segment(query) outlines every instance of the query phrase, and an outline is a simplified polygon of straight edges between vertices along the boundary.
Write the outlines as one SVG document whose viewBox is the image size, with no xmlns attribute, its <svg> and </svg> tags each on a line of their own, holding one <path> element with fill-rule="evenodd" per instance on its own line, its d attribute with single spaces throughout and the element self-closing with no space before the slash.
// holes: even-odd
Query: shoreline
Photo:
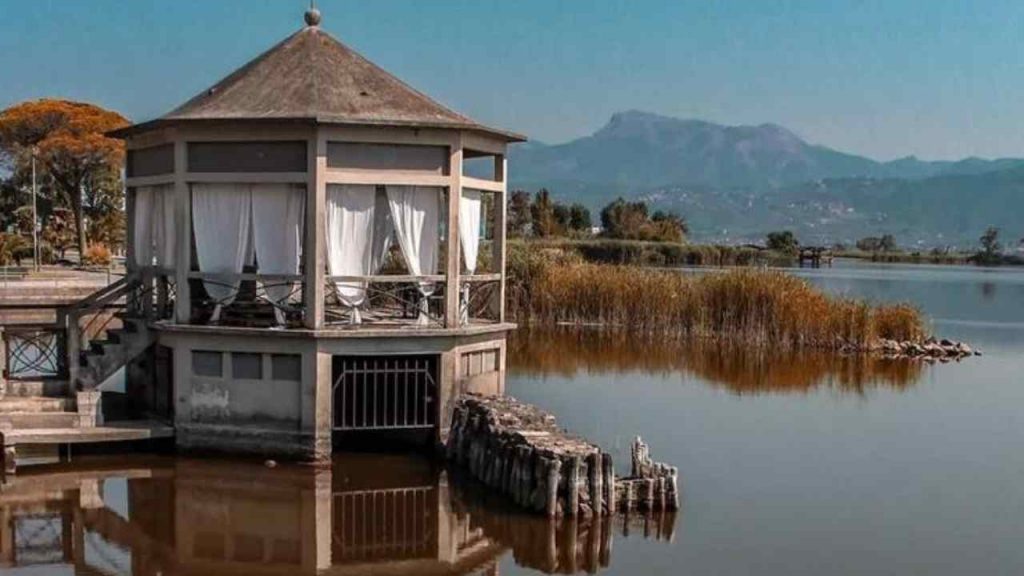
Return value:
<svg viewBox="0 0 1024 576">
<path fill-rule="evenodd" d="M 798 256 L 749 244 L 735 245 L 692 242 L 679 243 L 658 241 L 629 240 L 595 237 L 580 238 L 562 237 L 542 238 L 509 238 L 511 248 L 518 246 L 547 250 L 573 251 L 589 263 L 633 265 L 647 267 L 759 267 L 800 268 Z M 976 253 L 960 252 L 945 254 L 900 250 L 888 252 L 868 252 L 848 249 L 830 251 L 833 258 L 855 260 L 879 263 L 933 265 L 938 266 L 973 266 L 981 268 L 1024 267 L 1024 255 L 1004 254 L 995 262 L 980 262 Z"/>
</svg>

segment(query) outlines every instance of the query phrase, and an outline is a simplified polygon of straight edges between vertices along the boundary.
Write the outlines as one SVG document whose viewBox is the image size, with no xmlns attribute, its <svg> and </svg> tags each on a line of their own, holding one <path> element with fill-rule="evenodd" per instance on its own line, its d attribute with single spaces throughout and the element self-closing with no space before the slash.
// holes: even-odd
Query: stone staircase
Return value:
<svg viewBox="0 0 1024 576">
<path fill-rule="evenodd" d="M 67 396 L 23 395 L 11 394 L 9 389 L 7 396 L 0 397 L 0 431 L 9 431 L 48 428 L 74 428 L 79 426 L 79 415 L 76 409 L 75 399 Z M 41 382 L 33 383 L 21 382 L 17 384 L 41 384 Z"/>
<path fill-rule="evenodd" d="M 153 345 L 155 338 L 145 319 L 128 315 L 123 311 L 105 315 L 100 322 L 86 324 L 95 328 L 91 330 L 79 330 L 78 318 L 95 311 L 101 312 L 132 288 L 127 283 L 121 282 L 98 291 L 88 298 L 58 310 L 58 319 L 63 313 L 67 319 L 66 329 L 69 352 L 67 359 L 67 378 L 12 379 L 0 385 L 0 444 L 4 450 L 4 467 L 13 472 L 17 445 L 49 445 L 146 439 L 170 435 L 174 431 L 159 422 L 133 422 L 105 424 L 100 402 L 103 383 Z"/>
<path fill-rule="evenodd" d="M 72 370 L 75 386 L 67 380 L 52 378 L 6 381 L 0 400 L 0 430 L 55 429 L 86 427 L 103 423 L 102 414 L 83 410 L 88 408 L 99 409 L 94 405 L 98 395 L 95 391 L 110 377 L 149 348 L 155 340 L 144 320 L 118 315 L 121 327 L 106 330 L 104 339 L 91 341 L 88 349 L 80 351 L 78 371 Z"/>
<path fill-rule="evenodd" d="M 80 360 L 75 380 L 79 390 L 91 390 L 97 388 L 118 370 L 125 366 L 149 348 L 156 340 L 147 326 L 145 320 L 117 314 L 121 327 L 106 329 L 105 339 L 91 341 L 88 349 L 80 351 Z"/>
</svg>

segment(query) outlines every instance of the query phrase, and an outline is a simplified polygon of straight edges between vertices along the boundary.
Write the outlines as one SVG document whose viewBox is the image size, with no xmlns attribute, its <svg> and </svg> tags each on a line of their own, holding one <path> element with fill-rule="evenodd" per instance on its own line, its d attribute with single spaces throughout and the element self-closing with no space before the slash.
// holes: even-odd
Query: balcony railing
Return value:
<svg viewBox="0 0 1024 576">
<path fill-rule="evenodd" d="M 324 326 L 333 329 L 356 330 L 370 328 L 379 329 L 413 327 L 424 329 L 448 328 L 447 301 L 447 283 L 444 275 L 425 275 L 419 276 L 395 274 L 366 276 L 329 276 L 324 279 Z M 303 275 L 272 275 L 256 273 L 227 274 L 194 272 L 188 274 L 191 306 L 190 324 L 257 328 L 300 329 L 304 327 L 305 308 L 303 294 L 305 284 Z M 501 275 L 494 273 L 460 277 L 458 326 L 498 322 L 500 318 L 500 295 Z M 336 288 L 339 284 L 365 290 L 365 296 L 357 307 L 348 306 L 337 296 Z M 165 289 L 170 296 L 163 301 L 173 304 L 174 286 L 172 281 Z"/>
</svg>

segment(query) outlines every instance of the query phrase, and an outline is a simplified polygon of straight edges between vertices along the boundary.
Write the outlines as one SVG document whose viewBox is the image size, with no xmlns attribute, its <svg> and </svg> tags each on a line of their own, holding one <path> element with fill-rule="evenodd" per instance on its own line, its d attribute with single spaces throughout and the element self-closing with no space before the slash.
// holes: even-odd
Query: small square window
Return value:
<svg viewBox="0 0 1024 576">
<path fill-rule="evenodd" d="M 223 355 L 221 352 L 207 351 L 192 351 L 192 365 L 193 373 L 198 376 L 215 377 L 219 378 L 223 376 Z"/>
<path fill-rule="evenodd" d="M 232 377 L 235 379 L 251 379 L 258 380 L 262 379 L 262 355 L 257 353 L 232 353 Z"/>
<path fill-rule="evenodd" d="M 298 355 L 272 355 L 272 376 L 274 380 L 295 381 L 301 381 L 301 357 Z"/>
</svg>

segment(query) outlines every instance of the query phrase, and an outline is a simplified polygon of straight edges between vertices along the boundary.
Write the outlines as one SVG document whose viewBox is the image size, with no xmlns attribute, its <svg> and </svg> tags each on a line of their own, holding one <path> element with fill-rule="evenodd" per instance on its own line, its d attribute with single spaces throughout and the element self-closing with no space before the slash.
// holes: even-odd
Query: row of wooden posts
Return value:
<svg viewBox="0 0 1024 576">
<path fill-rule="evenodd" d="M 455 408 L 447 445 L 447 457 L 492 489 L 509 496 L 519 507 L 551 517 L 574 516 L 585 517 L 609 515 L 621 511 L 637 510 L 642 511 L 675 510 L 679 507 L 678 475 L 675 468 L 651 461 L 646 445 L 638 437 L 633 447 L 633 464 L 631 477 L 616 478 L 611 456 L 592 443 L 570 435 L 559 429 L 553 416 L 537 408 L 508 397 L 488 397 L 469 395 L 459 400 Z"/>
</svg>

